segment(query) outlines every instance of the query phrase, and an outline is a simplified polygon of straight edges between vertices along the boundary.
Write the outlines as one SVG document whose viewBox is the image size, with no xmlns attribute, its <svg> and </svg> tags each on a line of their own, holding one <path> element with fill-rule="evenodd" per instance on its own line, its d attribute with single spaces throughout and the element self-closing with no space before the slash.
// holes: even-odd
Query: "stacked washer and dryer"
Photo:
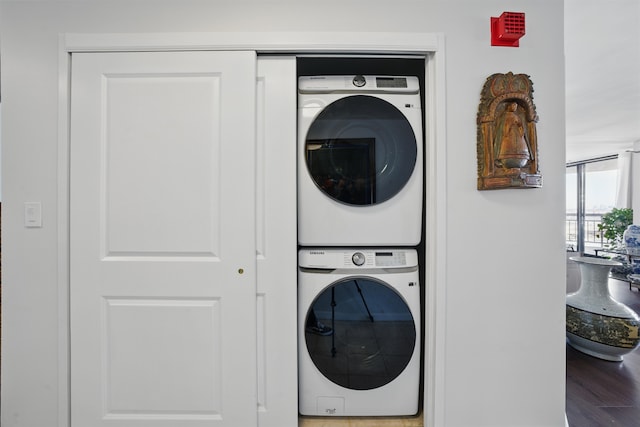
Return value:
<svg viewBox="0 0 640 427">
<path fill-rule="evenodd" d="M 407 76 L 343 75 L 339 76 L 301 76 L 298 81 L 298 238 L 300 244 L 298 281 L 299 411 L 302 415 L 353 416 L 395 416 L 416 414 L 419 408 L 420 366 L 420 293 L 417 247 L 422 235 L 423 177 L 422 118 L 419 79 Z"/>
</svg>

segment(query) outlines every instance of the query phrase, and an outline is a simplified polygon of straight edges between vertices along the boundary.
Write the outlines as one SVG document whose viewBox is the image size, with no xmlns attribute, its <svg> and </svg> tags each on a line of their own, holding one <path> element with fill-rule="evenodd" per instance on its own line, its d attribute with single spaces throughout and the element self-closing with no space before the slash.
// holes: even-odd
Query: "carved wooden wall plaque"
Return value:
<svg viewBox="0 0 640 427">
<path fill-rule="evenodd" d="M 542 178 L 538 166 L 538 146 L 536 132 L 536 124 L 538 118 L 533 100 L 533 85 L 528 75 L 509 72 L 505 74 L 492 74 L 486 81 L 482 90 L 477 119 L 478 190 L 513 188 L 534 188 L 542 186 Z"/>
</svg>

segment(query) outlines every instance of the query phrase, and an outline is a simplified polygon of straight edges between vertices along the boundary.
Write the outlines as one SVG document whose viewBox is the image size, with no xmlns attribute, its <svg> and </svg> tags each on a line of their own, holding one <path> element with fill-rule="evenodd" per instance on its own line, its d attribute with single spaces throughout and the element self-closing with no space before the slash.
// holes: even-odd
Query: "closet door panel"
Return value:
<svg viewBox="0 0 640 427">
<path fill-rule="evenodd" d="M 256 426 L 256 367 L 255 118 L 255 52 L 133 52 L 129 53 L 81 53 L 72 55 L 70 171 L 70 234 L 71 410 L 73 426 Z"/>
<path fill-rule="evenodd" d="M 258 420 L 261 427 L 296 426 L 298 422 L 297 393 L 297 348 L 296 343 L 297 301 L 296 170 L 296 97 L 297 93 L 296 60 L 294 56 L 258 57 L 257 103 L 257 216 L 257 236 L 258 296 Z"/>
</svg>

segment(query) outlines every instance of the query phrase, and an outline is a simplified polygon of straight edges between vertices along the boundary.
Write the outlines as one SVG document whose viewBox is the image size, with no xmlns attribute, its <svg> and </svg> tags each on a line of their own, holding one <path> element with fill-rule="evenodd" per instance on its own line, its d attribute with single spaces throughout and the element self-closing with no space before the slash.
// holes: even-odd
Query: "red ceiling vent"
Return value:
<svg viewBox="0 0 640 427">
<path fill-rule="evenodd" d="M 491 46 L 500 46 L 519 47 L 519 40 L 525 33 L 525 14 L 517 12 L 503 12 L 499 18 L 491 17 Z"/>
</svg>

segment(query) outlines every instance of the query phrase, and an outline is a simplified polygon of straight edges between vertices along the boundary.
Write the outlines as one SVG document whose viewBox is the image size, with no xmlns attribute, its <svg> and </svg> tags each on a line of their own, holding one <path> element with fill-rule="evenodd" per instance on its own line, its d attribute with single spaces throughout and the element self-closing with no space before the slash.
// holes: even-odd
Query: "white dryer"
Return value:
<svg viewBox="0 0 640 427">
<path fill-rule="evenodd" d="M 422 116 L 419 81 L 416 76 L 299 76 L 298 89 L 298 240 L 301 246 L 413 246 L 421 241 L 423 186 L 423 145 Z"/>
<path fill-rule="evenodd" d="M 299 251 L 298 309 L 299 411 L 302 415 L 327 416 L 390 416 L 413 415 L 418 412 L 420 373 L 420 292 L 417 253 L 412 249 L 305 249 Z"/>
</svg>

